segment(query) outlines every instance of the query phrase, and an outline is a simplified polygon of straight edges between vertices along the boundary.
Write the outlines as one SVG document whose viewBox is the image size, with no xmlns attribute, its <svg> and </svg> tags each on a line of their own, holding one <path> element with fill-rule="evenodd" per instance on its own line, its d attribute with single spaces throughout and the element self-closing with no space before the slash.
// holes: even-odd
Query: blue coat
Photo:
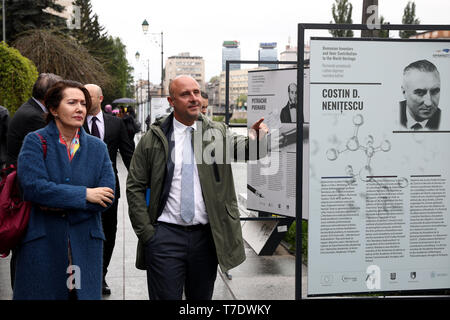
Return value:
<svg viewBox="0 0 450 320">
<path fill-rule="evenodd" d="M 18 158 L 18 175 L 25 199 L 33 203 L 29 224 L 25 235 L 18 249 L 13 299 L 55 299 L 62 300 L 68 298 L 68 241 L 70 241 L 72 263 L 75 267 L 75 282 L 79 299 L 100 299 L 102 279 L 102 252 L 104 236 L 101 221 L 101 214 L 106 208 L 86 201 L 86 188 L 103 187 L 115 188 L 115 178 L 106 145 L 99 139 L 87 134 L 82 127 L 80 131 L 80 146 L 70 162 L 65 146 L 59 142 L 59 131 L 53 121 L 45 127 L 27 135 Z M 44 159 L 41 141 L 36 132 L 47 140 L 47 155 Z M 64 211 L 54 211 L 42 209 L 41 207 L 60 208 Z"/>
</svg>

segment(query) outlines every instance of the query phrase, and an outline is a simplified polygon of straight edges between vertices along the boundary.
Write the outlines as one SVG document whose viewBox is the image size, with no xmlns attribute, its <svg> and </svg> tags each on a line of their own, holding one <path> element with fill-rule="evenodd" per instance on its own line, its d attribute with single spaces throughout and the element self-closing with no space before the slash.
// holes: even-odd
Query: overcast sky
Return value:
<svg viewBox="0 0 450 320">
<path fill-rule="evenodd" d="M 99 17 L 100 22 L 113 37 L 120 37 L 127 48 L 128 63 L 135 68 L 135 79 L 141 78 L 147 79 L 146 60 L 150 59 L 150 80 L 158 85 L 161 75 L 161 49 L 153 40 L 160 40 L 160 36 L 143 35 L 141 24 L 146 18 L 150 25 L 149 32 L 156 33 L 164 32 L 164 60 L 181 52 L 188 52 L 192 55 L 204 57 L 205 63 L 205 80 L 209 81 L 211 77 L 221 73 L 222 46 L 223 40 L 239 40 L 241 49 L 241 60 L 258 60 L 259 42 L 278 42 L 278 54 L 283 51 L 290 40 L 291 45 L 297 46 L 297 23 L 329 23 L 332 19 L 331 8 L 335 0 L 230 0 L 223 1 L 209 0 L 151 0 L 129 0 L 125 1 L 91 0 L 93 10 Z M 416 0 L 416 15 L 423 24 L 450 24 L 450 0 Z M 379 14 L 392 24 L 401 24 L 402 15 L 408 0 L 379 0 Z M 353 23 L 361 23 L 362 0 L 350 0 L 353 6 Z M 327 31 L 311 31 L 306 36 L 329 36 Z M 137 50 L 141 55 L 140 61 L 136 63 L 135 56 Z"/>
</svg>

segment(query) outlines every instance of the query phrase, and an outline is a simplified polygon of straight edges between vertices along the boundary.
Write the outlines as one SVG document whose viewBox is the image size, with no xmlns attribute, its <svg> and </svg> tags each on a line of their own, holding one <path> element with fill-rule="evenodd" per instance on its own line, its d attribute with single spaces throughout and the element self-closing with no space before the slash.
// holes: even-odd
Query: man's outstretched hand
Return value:
<svg viewBox="0 0 450 320">
<path fill-rule="evenodd" d="M 269 129 L 265 123 L 263 123 L 264 119 L 264 117 L 262 117 L 252 125 L 250 130 L 249 133 L 249 138 L 253 140 L 254 140 L 258 138 L 260 140 L 266 136 L 266 135 L 269 131 Z"/>
</svg>

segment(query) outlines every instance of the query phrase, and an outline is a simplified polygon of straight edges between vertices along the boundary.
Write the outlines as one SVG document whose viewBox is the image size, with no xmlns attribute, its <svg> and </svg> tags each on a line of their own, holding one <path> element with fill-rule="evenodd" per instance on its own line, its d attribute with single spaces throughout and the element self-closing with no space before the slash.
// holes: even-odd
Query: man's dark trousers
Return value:
<svg viewBox="0 0 450 320">
<path fill-rule="evenodd" d="M 107 273 L 108 267 L 110 263 L 113 251 L 115 245 L 117 226 L 117 221 L 118 199 L 115 197 L 114 201 L 110 207 L 102 213 L 102 225 L 106 240 L 104 241 L 103 250 L 103 278 Z"/>
<path fill-rule="evenodd" d="M 213 293 L 215 280 L 216 280 L 218 263 L 214 244 L 211 231 L 209 224 L 204 226 L 200 225 L 186 228 L 186 227 L 164 223 L 158 223 L 155 228 L 155 233 L 145 245 L 145 256 L 147 267 L 147 280 L 150 300 L 182 300 L 183 286 L 185 294 L 187 300 L 211 300 Z"/>
</svg>

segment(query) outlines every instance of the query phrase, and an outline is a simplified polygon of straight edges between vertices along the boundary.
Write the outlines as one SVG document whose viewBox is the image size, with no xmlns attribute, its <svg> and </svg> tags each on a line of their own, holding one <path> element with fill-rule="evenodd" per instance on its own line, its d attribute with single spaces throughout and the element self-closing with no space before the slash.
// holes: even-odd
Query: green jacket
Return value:
<svg viewBox="0 0 450 320">
<path fill-rule="evenodd" d="M 231 134 L 223 123 L 214 122 L 200 115 L 197 124 L 197 129 L 193 134 L 193 143 L 199 178 L 215 245 L 218 260 L 221 270 L 224 272 L 241 264 L 245 259 L 244 247 L 231 165 L 231 159 L 244 161 L 254 157 L 249 157 L 249 150 L 256 148 L 256 143 L 243 136 Z M 167 173 L 170 169 L 169 146 L 170 141 L 167 137 L 172 129 L 173 113 L 167 117 L 155 122 L 140 140 L 135 150 L 128 173 L 127 182 L 127 198 L 131 223 L 139 239 L 137 249 L 136 268 L 146 270 L 144 251 L 144 244 L 154 235 L 154 226 L 165 204 L 162 194 Z M 146 206 L 145 191 L 150 186 L 150 206 Z"/>
</svg>

